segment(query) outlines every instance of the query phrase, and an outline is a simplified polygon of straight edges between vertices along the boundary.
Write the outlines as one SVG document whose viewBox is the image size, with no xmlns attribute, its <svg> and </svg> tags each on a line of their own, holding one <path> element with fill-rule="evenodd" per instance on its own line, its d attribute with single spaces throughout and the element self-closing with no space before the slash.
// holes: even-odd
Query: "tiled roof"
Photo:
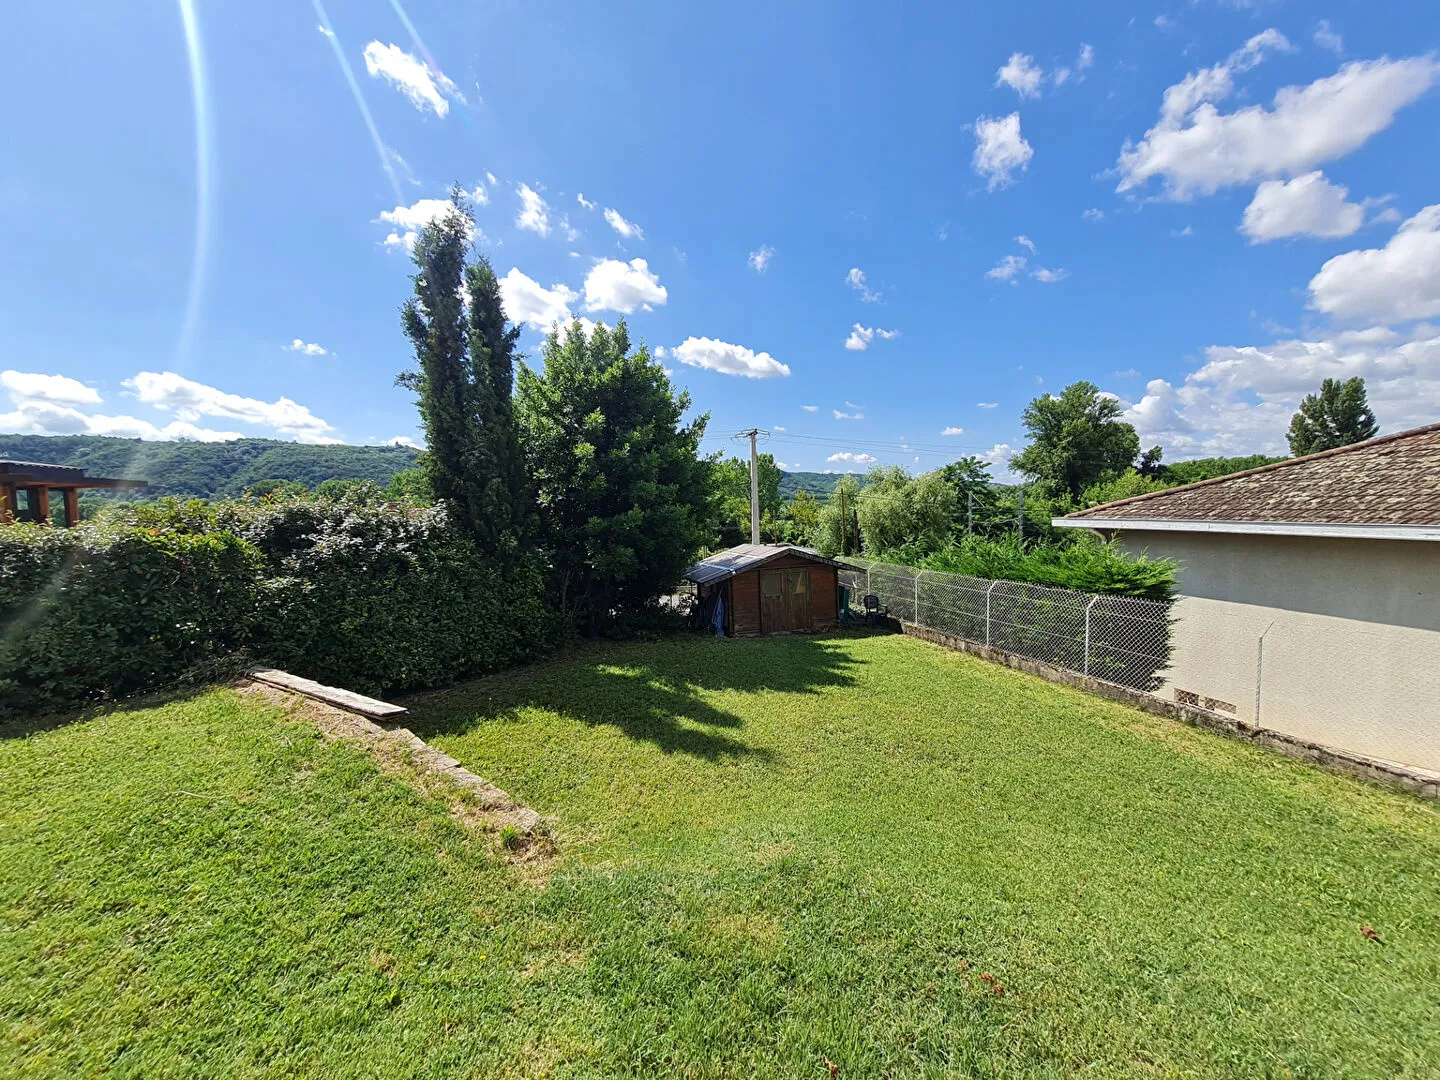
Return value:
<svg viewBox="0 0 1440 1080">
<path fill-rule="evenodd" d="M 1066 516 L 1067 520 L 1117 522 L 1140 520 L 1408 526 L 1440 525 L 1440 424 L 1436 424 L 1197 483 L 1108 503 Z"/>
</svg>

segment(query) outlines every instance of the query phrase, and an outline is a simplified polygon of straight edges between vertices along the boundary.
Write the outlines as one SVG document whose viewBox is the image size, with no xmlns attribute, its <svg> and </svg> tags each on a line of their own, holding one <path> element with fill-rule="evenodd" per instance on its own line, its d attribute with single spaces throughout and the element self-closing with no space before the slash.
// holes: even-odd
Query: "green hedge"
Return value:
<svg viewBox="0 0 1440 1080">
<path fill-rule="evenodd" d="M 485 562 L 468 539 L 450 524 L 442 508 L 375 502 L 361 492 L 335 499 L 249 500 L 219 505 L 167 502 L 127 510 L 102 523 L 64 530 L 32 525 L 0 526 L 0 712 L 31 712 L 86 700 L 114 698 L 206 673 L 238 653 L 322 681 L 372 693 L 431 686 L 498 669 L 548 651 L 558 639 L 558 624 L 543 602 L 542 567 L 532 562 L 502 570 Z"/>
</svg>

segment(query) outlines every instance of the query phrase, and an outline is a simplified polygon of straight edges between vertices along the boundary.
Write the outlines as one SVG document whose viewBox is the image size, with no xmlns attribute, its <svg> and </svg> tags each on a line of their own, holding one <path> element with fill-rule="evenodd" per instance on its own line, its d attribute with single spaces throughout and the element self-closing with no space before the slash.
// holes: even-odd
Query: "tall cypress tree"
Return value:
<svg viewBox="0 0 1440 1080">
<path fill-rule="evenodd" d="M 469 298 L 469 354 L 476 391 L 476 401 L 489 472 L 484 499 L 491 529 L 496 535 L 522 541 L 532 536 L 535 528 L 535 509 L 514 414 L 514 367 L 520 327 L 508 323 L 500 293 L 499 282 L 488 259 L 482 255 L 465 270 L 466 288 Z"/>
<path fill-rule="evenodd" d="M 532 513 L 513 415 L 512 394 L 514 351 L 520 330 L 507 324 L 494 272 L 483 256 L 467 267 L 474 218 L 459 191 L 452 196 L 453 208 L 420 229 L 411 255 L 418 271 L 412 276 L 414 295 L 401 307 L 402 325 L 414 349 L 419 370 L 403 373 L 396 381 L 415 390 L 428 446 L 422 465 L 435 496 L 450 505 L 458 520 L 485 550 L 496 555 L 512 552 L 528 531 Z"/>
</svg>

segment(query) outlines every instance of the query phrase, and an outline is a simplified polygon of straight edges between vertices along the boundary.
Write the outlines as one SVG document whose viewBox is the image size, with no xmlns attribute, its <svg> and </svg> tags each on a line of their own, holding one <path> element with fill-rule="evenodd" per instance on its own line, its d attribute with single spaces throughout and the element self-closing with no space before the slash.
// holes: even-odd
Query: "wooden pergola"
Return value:
<svg viewBox="0 0 1440 1080">
<path fill-rule="evenodd" d="M 141 489 L 148 486 L 147 481 L 88 477 L 83 469 L 76 467 L 0 459 L 0 523 L 21 520 L 48 524 L 51 520 L 51 497 L 57 494 L 63 501 L 66 528 L 79 524 L 78 490 L 83 489 Z M 21 506 L 21 495 L 25 504 Z"/>
</svg>

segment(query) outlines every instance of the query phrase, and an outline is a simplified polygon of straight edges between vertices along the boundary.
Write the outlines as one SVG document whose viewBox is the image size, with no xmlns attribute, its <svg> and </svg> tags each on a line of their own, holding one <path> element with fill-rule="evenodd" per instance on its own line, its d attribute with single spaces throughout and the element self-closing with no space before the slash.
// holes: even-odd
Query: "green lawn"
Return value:
<svg viewBox="0 0 1440 1080">
<path fill-rule="evenodd" d="M 1440 1076 L 1440 816 L 1432 806 L 898 636 L 744 641 L 681 640 L 605 648 L 411 701 L 416 732 L 557 822 L 555 859 L 514 865 L 491 836 L 468 828 L 351 746 L 324 744 L 308 726 L 230 690 L 34 732 L 0 728 L 0 1071 L 1 1076 L 207 1077 L 808 1076 L 945 1076 Z"/>
</svg>

